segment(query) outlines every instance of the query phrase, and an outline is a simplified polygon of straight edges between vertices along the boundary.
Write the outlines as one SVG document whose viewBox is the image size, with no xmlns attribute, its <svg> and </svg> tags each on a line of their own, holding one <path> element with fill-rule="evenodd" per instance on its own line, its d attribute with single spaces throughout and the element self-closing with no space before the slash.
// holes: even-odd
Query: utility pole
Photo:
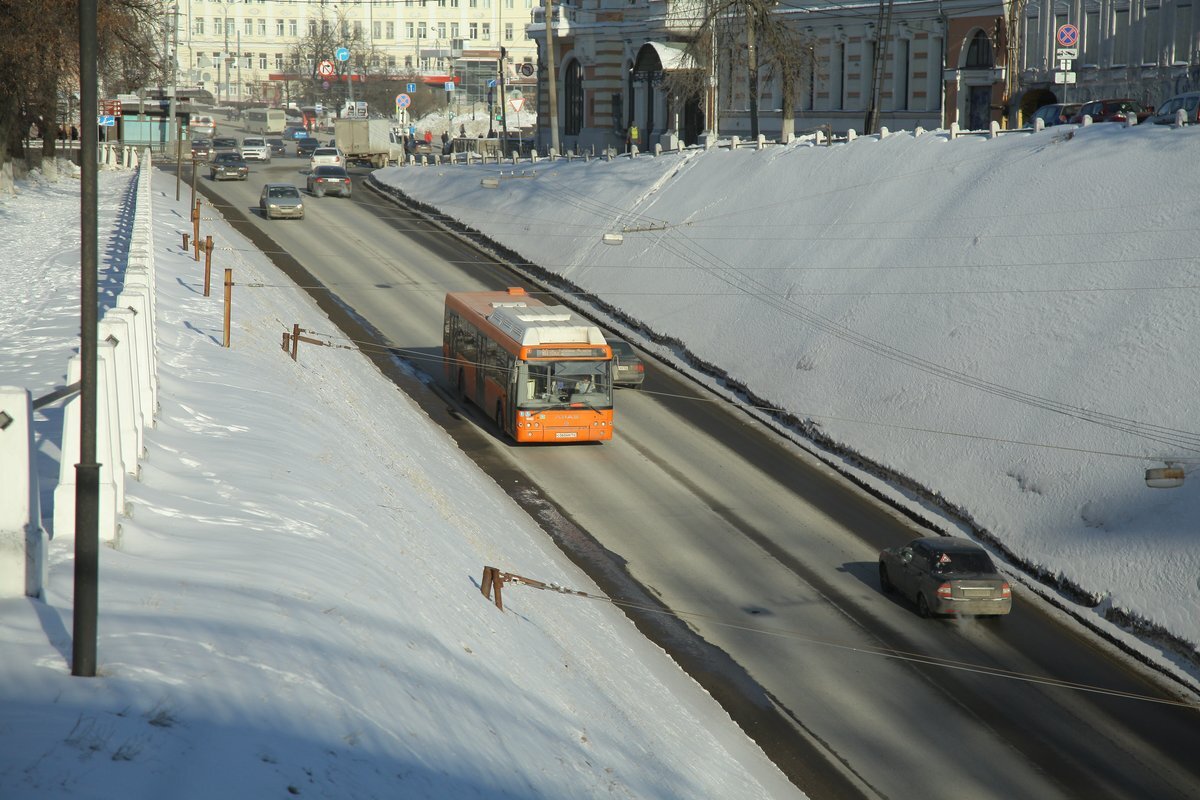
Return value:
<svg viewBox="0 0 1200 800">
<path fill-rule="evenodd" d="M 869 136 L 879 131 L 880 97 L 887 56 L 893 5 L 893 0 L 880 0 L 880 7 L 876 27 L 876 38 L 874 50 L 874 62 L 872 66 L 872 81 L 863 133 Z"/>
<path fill-rule="evenodd" d="M 749 107 L 751 127 L 751 138 L 756 140 L 759 134 L 759 115 L 758 110 L 759 88 L 759 70 L 758 49 L 756 43 L 756 35 L 755 18 L 753 9 L 748 9 L 746 14 L 747 32 L 747 40 L 749 103 Z"/>
<path fill-rule="evenodd" d="M 81 369 L 80 394 L 80 461 L 76 466 L 75 543 L 72 676 L 94 677 L 96 673 L 97 647 L 99 532 L 99 466 L 97 462 L 98 320 L 97 268 L 98 264 L 98 163 L 98 126 L 94 123 L 98 105 L 98 77 L 97 0 L 79 0 L 81 133 L 81 270 L 80 347 Z"/>
<path fill-rule="evenodd" d="M 552 28 L 553 20 L 553 0 L 545 0 L 545 24 L 546 38 L 548 107 L 552 151 L 556 153 L 560 152 L 560 147 L 558 127 L 557 96 L 556 84 L 557 74 Z"/>
<path fill-rule="evenodd" d="M 498 85 L 501 111 L 502 129 L 502 152 L 507 149 L 508 134 L 506 108 L 507 98 L 505 84 L 505 72 L 506 48 L 501 44 L 500 51 Z"/>
</svg>

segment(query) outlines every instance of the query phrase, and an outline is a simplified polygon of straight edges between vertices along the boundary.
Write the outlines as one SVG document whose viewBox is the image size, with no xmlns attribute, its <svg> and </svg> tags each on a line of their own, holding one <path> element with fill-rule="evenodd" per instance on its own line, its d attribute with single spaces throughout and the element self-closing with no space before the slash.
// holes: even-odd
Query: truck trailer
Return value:
<svg viewBox="0 0 1200 800">
<path fill-rule="evenodd" d="M 348 161 L 369 162 L 373 167 L 380 168 L 403 161 L 405 157 L 403 129 L 384 119 L 339 119 L 335 120 L 334 131 L 337 147 L 343 151 Z"/>
</svg>

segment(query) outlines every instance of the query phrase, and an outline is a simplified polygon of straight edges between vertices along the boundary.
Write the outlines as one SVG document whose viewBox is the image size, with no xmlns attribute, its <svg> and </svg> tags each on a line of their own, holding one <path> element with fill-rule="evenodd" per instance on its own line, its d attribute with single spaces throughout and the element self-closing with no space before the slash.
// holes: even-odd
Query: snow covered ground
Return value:
<svg viewBox="0 0 1200 800">
<path fill-rule="evenodd" d="M 222 348 L 222 291 L 203 297 L 201 267 L 180 249 L 189 193 L 176 203 L 174 178 L 155 173 L 152 206 L 158 274 L 159 404 L 156 427 L 148 432 L 140 480 L 128 482 L 118 548 L 101 547 L 97 678 L 70 677 L 74 540 L 60 533 L 51 539 L 45 600 L 0 597 L 0 798 L 57 798 L 552 798 L 802 797 L 717 704 L 613 607 L 601 601 L 517 586 L 506 591 L 504 614 L 481 594 L 479 584 L 485 564 L 598 595 L 597 589 L 552 546 L 538 527 L 413 404 L 357 352 L 311 347 L 297 363 L 280 351 L 281 334 L 293 322 L 324 330 L 329 322 L 300 292 L 280 287 L 281 274 L 210 209 L 204 223 L 238 282 L 231 349 Z M 36 174 L 0 205 L 0 384 L 26 387 L 36 399 L 64 383 L 68 357 L 79 347 L 79 183 L 42 181 Z M 110 306 L 120 286 L 130 225 L 131 173 L 105 170 L 100 174 L 101 306 Z M 62 405 L 38 411 L 35 422 L 44 519 L 50 528 L 62 433 Z M 380 418 L 395 435 L 378 436 Z"/>
<path fill-rule="evenodd" d="M 622 328 L 649 350 L 676 364 L 709 364 L 726 374 L 716 387 L 745 387 L 738 399 L 771 405 L 809 424 L 839 464 L 952 533 L 975 531 L 1009 561 L 1057 586 L 1025 585 L 1058 598 L 1092 623 L 1160 662 L 1186 661 L 1193 680 L 1200 641 L 1200 490 L 1193 476 L 1177 489 L 1150 489 L 1144 471 L 1173 464 L 1194 471 L 1200 451 L 1200 379 L 1193 354 L 1200 348 L 1200 230 L 1191 176 L 1200 128 L 1106 125 L 951 140 L 947 132 L 899 132 L 828 147 L 802 142 L 785 147 L 694 150 L 652 158 L 389 169 L 376 173 L 378 180 L 479 231 L 529 264 L 599 298 Z M 1135 642 L 1120 626 L 1129 623 L 1176 640 Z M 623 234 L 619 247 L 604 244 L 605 234 Z M 483 188 L 482 177 L 497 178 L 498 188 Z M 858 470 L 858 455 L 876 466 Z"/>
</svg>

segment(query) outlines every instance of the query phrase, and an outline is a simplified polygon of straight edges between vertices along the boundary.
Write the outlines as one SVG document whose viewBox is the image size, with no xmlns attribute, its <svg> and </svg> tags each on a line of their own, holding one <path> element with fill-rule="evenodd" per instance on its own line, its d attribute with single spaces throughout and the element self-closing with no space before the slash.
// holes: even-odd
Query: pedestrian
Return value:
<svg viewBox="0 0 1200 800">
<path fill-rule="evenodd" d="M 459 135 L 461 138 L 465 138 L 466 136 L 465 124 L 460 124 L 460 128 Z"/>
<path fill-rule="evenodd" d="M 629 127 L 627 134 L 627 152 L 632 153 L 632 147 L 639 145 L 639 131 L 636 123 L 632 123 Z"/>
<path fill-rule="evenodd" d="M 433 136 L 432 131 L 427 129 L 424 136 L 425 145 L 432 146 Z"/>
<path fill-rule="evenodd" d="M 73 124 L 70 129 L 70 137 L 71 141 L 77 141 L 79 138 L 79 133 L 77 127 Z"/>
</svg>

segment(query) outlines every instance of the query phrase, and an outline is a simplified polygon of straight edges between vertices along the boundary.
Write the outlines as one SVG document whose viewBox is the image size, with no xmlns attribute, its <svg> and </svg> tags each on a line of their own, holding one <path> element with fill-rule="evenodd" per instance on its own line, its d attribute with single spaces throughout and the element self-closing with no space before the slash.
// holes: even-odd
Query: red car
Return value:
<svg viewBox="0 0 1200 800">
<path fill-rule="evenodd" d="M 1090 116 L 1093 122 L 1126 122 L 1131 116 L 1136 118 L 1137 123 L 1144 122 L 1153 114 L 1153 110 L 1147 108 L 1137 101 L 1129 98 L 1095 100 L 1083 104 L 1077 114 L 1072 118 L 1072 122 L 1077 124 L 1082 123 L 1084 116 Z"/>
</svg>

